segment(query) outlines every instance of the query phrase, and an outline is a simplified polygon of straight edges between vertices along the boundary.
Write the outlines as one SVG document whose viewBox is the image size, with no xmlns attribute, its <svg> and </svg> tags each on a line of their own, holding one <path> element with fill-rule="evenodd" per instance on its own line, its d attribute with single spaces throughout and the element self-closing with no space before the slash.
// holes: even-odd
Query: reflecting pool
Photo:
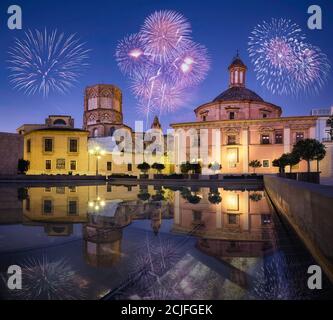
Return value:
<svg viewBox="0 0 333 320">
<path fill-rule="evenodd" d="M 108 184 L 83 186 L 0 186 L 0 294 L 2 299 L 309 299 L 333 299 L 333 289 L 327 278 L 323 278 L 323 290 L 310 290 L 307 286 L 309 265 L 317 264 L 290 227 L 273 209 L 263 190 L 185 187 L 169 187 L 130 185 L 120 186 Z M 22 290 L 11 291 L 7 287 L 7 270 L 10 265 L 19 265 L 22 269 Z"/>
</svg>

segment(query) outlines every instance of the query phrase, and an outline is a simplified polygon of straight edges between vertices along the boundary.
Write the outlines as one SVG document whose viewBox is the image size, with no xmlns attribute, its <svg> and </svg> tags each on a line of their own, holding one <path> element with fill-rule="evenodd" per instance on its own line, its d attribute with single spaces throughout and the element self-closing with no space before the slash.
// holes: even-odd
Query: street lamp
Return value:
<svg viewBox="0 0 333 320">
<path fill-rule="evenodd" d="M 103 150 L 98 146 L 96 146 L 96 147 L 90 150 L 89 149 L 89 153 L 90 155 L 94 155 L 96 158 L 96 176 L 98 176 L 99 172 L 98 173 L 99 165 L 99 159 L 101 159 L 101 157 L 105 155 L 105 150 Z"/>
</svg>

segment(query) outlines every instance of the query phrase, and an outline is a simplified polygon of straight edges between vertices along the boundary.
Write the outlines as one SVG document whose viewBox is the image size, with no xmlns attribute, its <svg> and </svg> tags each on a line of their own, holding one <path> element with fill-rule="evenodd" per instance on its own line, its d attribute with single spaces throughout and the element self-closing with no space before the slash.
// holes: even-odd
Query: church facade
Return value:
<svg viewBox="0 0 333 320">
<path fill-rule="evenodd" d="M 171 125 L 175 132 L 182 136 L 188 132 L 195 130 L 199 133 L 204 130 L 208 131 L 206 142 L 201 141 L 201 145 L 208 143 L 208 159 L 203 167 L 203 173 L 211 173 L 206 164 L 216 162 L 222 165 L 221 173 L 237 174 L 253 172 L 248 163 L 258 159 L 263 167 L 256 169 L 256 173 L 275 173 L 279 170 L 272 165 L 273 160 L 278 158 L 284 153 L 291 152 L 294 144 L 301 139 L 311 138 L 323 141 L 326 135 L 325 131 L 327 118 L 318 116 L 282 117 L 282 111 L 281 107 L 265 101 L 257 94 L 246 87 L 246 79 L 247 67 L 237 54 L 228 69 L 230 77 L 229 88 L 221 93 L 212 101 L 198 107 L 194 110 L 196 118 L 196 122 L 176 123 Z M 175 140 L 179 142 L 175 150 L 179 153 L 186 151 L 184 160 L 191 161 L 190 150 L 193 143 L 189 138 L 181 144 L 180 139 Z M 328 176 L 333 174 L 332 162 L 326 163 L 322 163 L 325 170 L 324 175 Z M 302 162 L 293 169 L 297 171 L 306 171 L 306 164 Z M 328 145 L 328 159 L 332 152 L 332 146 Z M 313 169 L 316 170 L 316 164 L 313 162 Z M 203 155 L 197 157 L 202 161 Z"/>
</svg>

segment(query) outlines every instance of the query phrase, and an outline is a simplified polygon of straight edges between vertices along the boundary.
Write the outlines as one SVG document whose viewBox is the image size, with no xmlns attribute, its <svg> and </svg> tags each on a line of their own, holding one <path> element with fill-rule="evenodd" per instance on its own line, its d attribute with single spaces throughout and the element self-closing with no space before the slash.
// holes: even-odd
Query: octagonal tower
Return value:
<svg viewBox="0 0 333 320">
<path fill-rule="evenodd" d="M 90 132 L 89 137 L 101 137 L 112 136 L 114 131 L 118 128 L 123 126 L 122 99 L 122 93 L 120 89 L 114 85 L 102 84 L 87 87 L 85 91 L 84 104 L 84 108 L 83 127 Z"/>
</svg>

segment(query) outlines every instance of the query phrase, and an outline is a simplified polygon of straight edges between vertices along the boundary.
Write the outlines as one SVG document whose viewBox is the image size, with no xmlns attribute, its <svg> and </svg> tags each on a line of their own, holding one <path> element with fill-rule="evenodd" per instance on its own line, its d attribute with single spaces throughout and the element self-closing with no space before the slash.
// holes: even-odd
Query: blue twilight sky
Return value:
<svg viewBox="0 0 333 320">
<path fill-rule="evenodd" d="M 308 115 L 311 108 L 333 106 L 333 82 L 332 71 L 328 82 L 318 96 L 296 98 L 274 95 L 263 88 L 256 81 L 247 52 L 247 42 L 249 34 L 256 25 L 265 19 L 278 18 L 289 18 L 301 26 L 309 42 L 320 47 L 333 64 L 333 1 L 329 0 L 296 1 L 288 0 L 137 0 L 124 0 L 120 1 L 106 0 L 83 1 L 75 0 L 0 0 L 0 131 L 14 132 L 17 127 L 24 123 L 41 123 L 50 114 L 68 114 L 74 116 L 77 128 L 82 126 L 83 94 L 85 86 L 97 83 L 112 83 L 118 85 L 123 91 L 124 99 L 123 103 L 124 119 L 128 125 L 133 126 L 135 120 L 143 120 L 144 116 L 136 111 L 136 100 L 129 88 L 129 81 L 120 73 L 114 58 L 115 49 L 118 41 L 128 34 L 137 32 L 147 16 L 156 10 L 171 9 L 181 13 L 191 22 L 194 40 L 207 47 L 212 61 L 211 69 L 205 81 L 192 91 L 192 99 L 176 112 L 162 117 L 161 121 L 165 129 L 170 123 L 177 122 L 190 121 L 194 119 L 193 109 L 203 103 L 210 101 L 227 88 L 228 82 L 227 68 L 238 48 L 243 61 L 249 66 L 247 87 L 255 91 L 266 100 L 281 106 L 285 116 L 294 115 Z M 7 51 L 16 36 L 20 36 L 27 29 L 44 29 L 45 27 L 69 33 L 76 33 L 85 41 L 91 49 L 90 67 L 75 88 L 67 95 L 52 94 L 46 99 L 39 96 L 27 96 L 12 89 L 8 80 L 8 70 L 6 69 Z M 23 31 L 10 31 L 7 27 L 7 7 L 13 4 L 21 5 L 23 12 Z M 323 30 L 308 30 L 307 25 L 307 8 L 312 4 L 319 4 L 323 11 Z"/>
</svg>

